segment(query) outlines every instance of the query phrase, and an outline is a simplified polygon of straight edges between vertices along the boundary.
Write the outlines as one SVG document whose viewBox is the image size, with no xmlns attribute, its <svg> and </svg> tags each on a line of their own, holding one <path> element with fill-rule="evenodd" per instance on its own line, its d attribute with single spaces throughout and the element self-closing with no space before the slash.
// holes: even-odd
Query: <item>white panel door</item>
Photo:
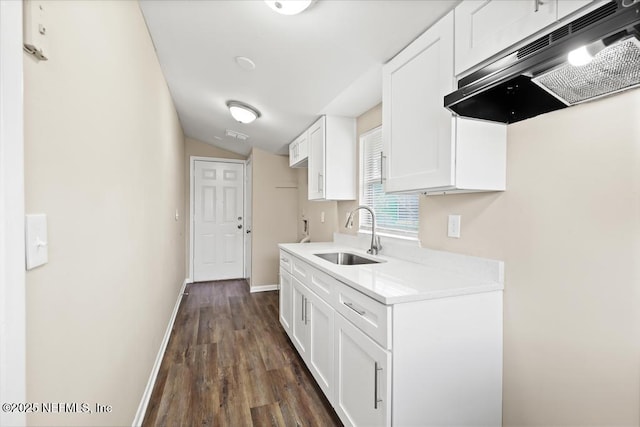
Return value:
<svg viewBox="0 0 640 427">
<path fill-rule="evenodd" d="M 251 233 L 252 227 L 252 170 L 252 157 L 249 157 L 246 163 L 245 182 L 245 220 L 244 225 L 245 232 L 244 236 L 245 244 L 245 272 L 244 276 L 250 284 L 251 283 L 252 251 L 252 237 Z"/>
<path fill-rule="evenodd" d="M 244 187 L 244 165 L 240 163 L 233 163 L 206 161 L 195 161 L 194 176 L 194 281 L 205 281 L 238 278 L 244 277 L 244 225 L 243 221 Z"/>
<path fill-rule="evenodd" d="M 341 315 L 336 312 L 335 319 L 335 393 L 333 406 L 345 426 L 360 426 L 364 427 L 389 426 L 391 421 L 391 409 L 390 405 L 391 391 L 391 355 L 372 340 Z"/>
</svg>

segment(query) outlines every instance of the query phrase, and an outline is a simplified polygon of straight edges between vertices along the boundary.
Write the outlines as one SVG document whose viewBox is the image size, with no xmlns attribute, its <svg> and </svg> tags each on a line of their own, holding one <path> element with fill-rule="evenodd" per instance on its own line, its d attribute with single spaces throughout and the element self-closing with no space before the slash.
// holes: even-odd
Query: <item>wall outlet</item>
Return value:
<svg viewBox="0 0 640 427">
<path fill-rule="evenodd" d="M 461 220 L 461 215 L 448 215 L 448 228 L 447 233 L 448 237 L 455 238 L 460 238 Z"/>
<path fill-rule="evenodd" d="M 323 210 L 320 215 L 320 222 L 323 223 L 325 222 L 325 213 Z"/>
</svg>

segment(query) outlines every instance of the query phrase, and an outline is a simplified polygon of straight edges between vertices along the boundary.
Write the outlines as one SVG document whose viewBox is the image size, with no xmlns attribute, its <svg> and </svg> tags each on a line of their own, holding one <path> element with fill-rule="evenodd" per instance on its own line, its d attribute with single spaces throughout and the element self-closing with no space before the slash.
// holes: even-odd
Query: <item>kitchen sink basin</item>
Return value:
<svg viewBox="0 0 640 427">
<path fill-rule="evenodd" d="M 345 252 L 334 252 L 332 253 L 319 253 L 314 255 L 324 259 L 335 264 L 342 265 L 355 265 L 372 264 L 384 262 L 360 256 L 356 254 Z"/>
</svg>

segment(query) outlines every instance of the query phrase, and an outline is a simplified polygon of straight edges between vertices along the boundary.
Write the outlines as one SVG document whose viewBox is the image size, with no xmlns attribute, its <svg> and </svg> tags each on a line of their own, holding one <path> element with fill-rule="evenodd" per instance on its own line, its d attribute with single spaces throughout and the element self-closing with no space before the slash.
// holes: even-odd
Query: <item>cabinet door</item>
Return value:
<svg viewBox="0 0 640 427">
<path fill-rule="evenodd" d="M 306 289 L 297 279 L 292 278 L 292 294 L 293 318 L 291 324 L 291 340 L 302 358 L 306 361 L 308 348 L 308 330 L 307 326 L 308 320 L 307 306 Z"/>
<path fill-rule="evenodd" d="M 309 128 L 308 133 L 309 156 L 308 163 L 308 200 L 324 199 L 325 177 L 325 118 L 323 117 Z"/>
<path fill-rule="evenodd" d="M 558 0 L 557 7 L 557 19 L 559 20 L 584 7 L 595 1 L 593 0 Z"/>
<path fill-rule="evenodd" d="M 305 131 L 289 145 L 289 163 L 290 167 L 304 167 L 306 163 L 305 162 L 308 156 L 308 136 L 306 131 Z"/>
<path fill-rule="evenodd" d="M 334 376 L 334 342 L 333 338 L 334 328 L 334 309 L 328 304 L 312 292 L 310 291 L 306 293 L 307 299 L 309 337 L 308 356 L 307 364 L 316 381 L 330 402 L 333 402 Z"/>
<path fill-rule="evenodd" d="M 298 162 L 305 160 L 308 156 L 308 139 L 307 132 L 305 132 L 296 139 L 297 143 L 297 158 Z"/>
<path fill-rule="evenodd" d="M 391 410 L 390 404 L 391 390 L 390 384 L 391 378 L 391 355 L 379 346 L 340 314 L 335 315 L 335 368 L 336 372 L 334 408 L 345 425 L 358 426 L 389 426 Z"/>
<path fill-rule="evenodd" d="M 281 324 L 289 336 L 291 336 L 292 314 L 292 277 L 290 273 L 281 268 L 280 271 L 279 306 L 279 318 Z"/>
<path fill-rule="evenodd" d="M 538 31 L 551 24 L 556 20 L 556 0 L 465 0 L 455 8 L 456 35 L 455 40 L 455 73 L 458 75 L 488 58 L 532 35 Z"/>
<path fill-rule="evenodd" d="M 449 186 L 453 184 L 452 166 L 454 162 L 451 123 L 451 114 L 443 105 L 443 97 L 454 89 L 453 62 L 453 11 L 428 30 L 383 67 L 383 141 L 386 160 L 383 175 L 386 192 L 407 191 Z"/>
</svg>

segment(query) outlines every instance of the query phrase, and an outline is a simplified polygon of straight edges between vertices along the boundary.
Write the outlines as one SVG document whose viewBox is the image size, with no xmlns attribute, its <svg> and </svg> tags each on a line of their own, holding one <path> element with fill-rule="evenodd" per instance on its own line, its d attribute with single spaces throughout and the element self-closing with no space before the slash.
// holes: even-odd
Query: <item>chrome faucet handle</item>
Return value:
<svg viewBox="0 0 640 427">
<path fill-rule="evenodd" d="M 375 238 L 374 242 L 369 250 L 367 250 L 367 253 L 374 255 L 377 255 L 382 248 L 382 246 L 380 242 L 380 236 L 375 236 Z"/>
</svg>

